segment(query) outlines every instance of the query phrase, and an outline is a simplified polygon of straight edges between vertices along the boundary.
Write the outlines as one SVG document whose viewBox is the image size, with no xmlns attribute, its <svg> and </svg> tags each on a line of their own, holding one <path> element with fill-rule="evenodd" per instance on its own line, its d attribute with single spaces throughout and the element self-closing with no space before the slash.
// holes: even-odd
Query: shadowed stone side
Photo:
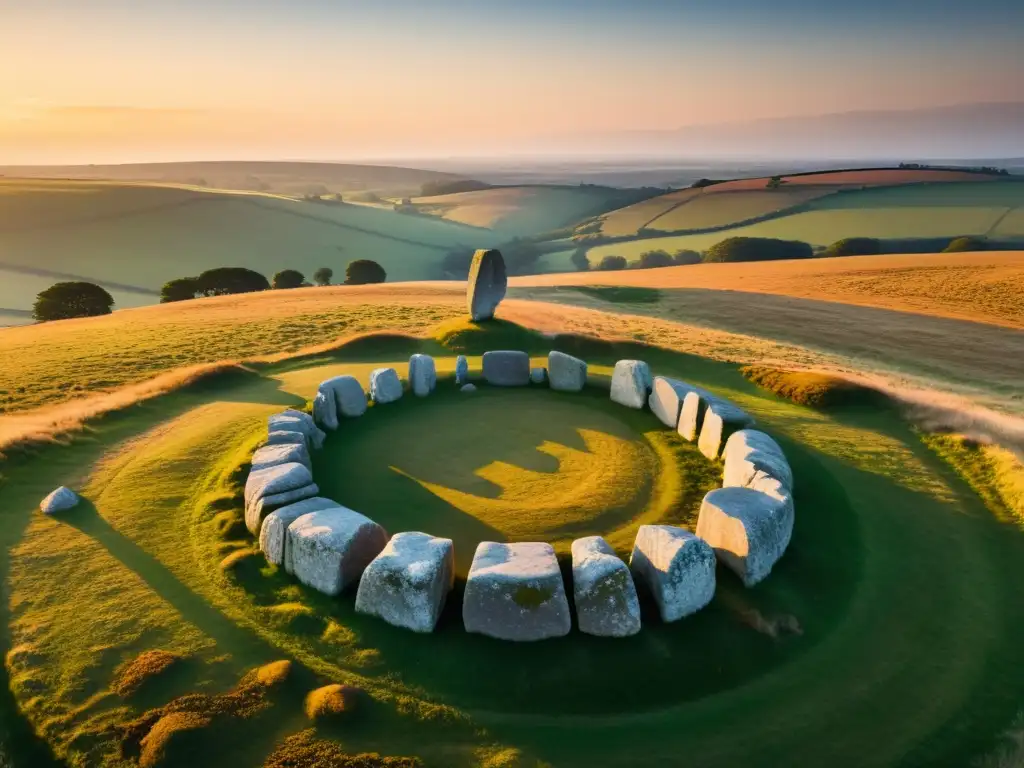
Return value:
<svg viewBox="0 0 1024 768">
<path fill-rule="evenodd" d="M 630 561 L 630 568 L 634 575 L 645 582 L 653 595 L 663 621 L 672 622 L 698 611 L 710 602 L 715 593 L 715 553 L 708 543 L 685 529 L 664 525 L 642 525 L 638 530 Z"/>
<path fill-rule="evenodd" d="M 311 460 L 305 443 L 283 443 L 272 445 L 265 445 L 257 449 L 253 455 L 251 462 L 251 472 L 287 463 L 299 463 L 311 469 Z"/>
<path fill-rule="evenodd" d="M 641 630 L 640 607 L 634 583 L 628 567 L 615 553 L 611 547 L 601 536 L 591 536 L 575 540 L 571 546 L 575 605 L 580 631 L 597 636 L 623 637 L 635 634 Z"/>
<path fill-rule="evenodd" d="M 380 368 L 372 371 L 370 377 L 370 396 L 376 404 L 385 404 L 397 401 L 402 397 L 402 385 L 396 370 L 392 368 Z"/>
<path fill-rule="evenodd" d="M 713 400 L 709 404 L 705 412 L 698 442 L 698 447 L 705 457 L 712 460 L 717 459 L 723 445 L 733 433 L 750 426 L 754 423 L 754 419 L 740 408 L 724 400 Z"/>
<path fill-rule="evenodd" d="M 551 351 L 548 357 L 548 377 L 550 388 L 557 391 L 574 392 L 582 391 L 586 383 L 587 377 L 587 365 L 585 361 L 570 355 L 556 351 Z"/>
<path fill-rule="evenodd" d="M 646 362 L 635 360 L 621 360 L 616 363 L 612 377 L 610 399 L 615 402 L 634 409 L 642 410 L 647 401 L 652 384 L 650 369 Z"/>
<path fill-rule="evenodd" d="M 403 532 L 395 535 L 381 552 L 367 567 L 360 580 L 355 605 L 356 612 L 374 615 L 393 625 L 424 633 L 433 632 L 454 579 L 454 546 L 451 539 L 435 537 L 421 532 Z"/>
<path fill-rule="evenodd" d="M 530 360 L 527 352 L 499 350 L 485 352 L 482 358 L 483 377 L 487 383 L 497 386 L 527 386 L 530 381 Z"/>
<path fill-rule="evenodd" d="M 330 499 L 316 496 L 278 508 L 264 518 L 259 533 L 259 548 L 264 554 L 268 562 L 277 566 L 284 566 L 288 560 L 286 544 L 286 532 L 289 525 L 304 514 L 324 509 L 336 508 L 341 506 Z"/>
<path fill-rule="evenodd" d="M 654 378 L 651 392 L 648 402 L 651 412 L 664 424 L 671 429 L 675 429 L 679 426 L 681 412 L 686 394 L 692 391 L 698 391 L 696 387 L 680 380 L 659 376 Z"/>
<path fill-rule="evenodd" d="M 567 635 L 571 627 L 571 619 L 563 582 L 553 547 L 545 543 L 510 543 L 482 542 L 478 547 L 467 579 L 463 603 L 463 618 L 466 631 L 479 633 L 500 639 L 516 641 L 531 641 Z"/>
<path fill-rule="evenodd" d="M 505 296 L 507 288 L 507 275 L 504 259 L 497 249 L 481 250 L 476 251 L 473 257 L 468 278 L 467 299 L 468 310 L 472 320 L 476 322 L 492 319 L 498 306 Z"/>
<path fill-rule="evenodd" d="M 415 396 L 426 397 L 434 391 L 437 379 L 435 361 L 432 357 L 424 354 L 415 354 L 410 358 L 409 367 L 409 376 L 410 386 Z"/>
<path fill-rule="evenodd" d="M 330 596 L 337 596 L 349 585 L 357 581 L 366 567 L 387 544 L 388 536 L 382 527 L 358 512 L 340 506 L 304 514 L 289 525 L 286 534 L 287 566 L 300 582 Z"/>
</svg>

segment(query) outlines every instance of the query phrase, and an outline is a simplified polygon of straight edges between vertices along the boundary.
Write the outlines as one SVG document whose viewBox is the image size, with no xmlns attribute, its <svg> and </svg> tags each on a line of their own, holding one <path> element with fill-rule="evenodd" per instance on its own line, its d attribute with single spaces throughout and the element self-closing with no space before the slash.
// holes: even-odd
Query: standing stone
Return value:
<svg viewBox="0 0 1024 768">
<path fill-rule="evenodd" d="M 269 563 L 281 567 L 288 563 L 287 538 L 286 533 L 289 525 L 304 514 L 325 509 L 336 508 L 341 506 L 330 499 L 317 496 L 278 508 L 265 517 L 259 532 L 259 547 Z"/>
<path fill-rule="evenodd" d="M 721 562 L 735 572 L 748 587 L 764 579 L 783 553 L 790 537 L 792 526 L 792 500 L 776 479 L 771 481 L 776 484 L 776 492 L 772 494 L 750 488 L 734 487 L 716 489 L 707 494 L 702 502 L 696 534 L 708 542 Z"/>
<path fill-rule="evenodd" d="M 664 525 L 642 525 L 638 530 L 629 566 L 636 577 L 645 581 L 658 606 L 661 617 L 665 622 L 676 621 L 701 609 L 712 600 L 715 590 L 715 553 L 708 543 L 685 529 Z"/>
<path fill-rule="evenodd" d="M 587 375 L 587 364 L 583 360 L 558 351 L 551 351 L 548 357 L 548 376 L 551 389 L 558 391 L 575 392 L 582 391 L 586 383 Z"/>
<path fill-rule="evenodd" d="M 71 509 L 77 505 L 80 500 L 78 495 L 73 491 L 65 486 L 61 486 L 56 489 L 46 496 L 40 503 L 40 510 L 44 513 L 50 515 Z"/>
<path fill-rule="evenodd" d="M 270 467 L 288 463 L 299 463 L 311 470 L 311 459 L 304 443 L 283 443 L 272 445 L 265 445 L 259 448 L 254 452 L 251 462 L 251 471 L 256 471 Z"/>
<path fill-rule="evenodd" d="M 285 431 L 295 431 L 303 433 L 307 437 L 310 447 L 317 449 L 321 448 L 326 435 L 323 431 L 318 428 L 310 415 L 293 409 L 289 409 L 281 413 L 268 417 L 268 432 Z"/>
<path fill-rule="evenodd" d="M 487 383 L 497 386 L 525 386 L 529 384 L 530 378 L 530 358 L 526 352 L 518 351 L 487 351 L 482 358 L 482 365 L 483 377 Z"/>
<path fill-rule="evenodd" d="M 360 580 L 355 605 L 356 612 L 374 615 L 393 625 L 424 633 L 433 632 L 454 579 L 454 547 L 451 539 L 434 537 L 421 532 L 403 532 L 395 535 L 381 552 L 367 567 Z"/>
<path fill-rule="evenodd" d="M 635 360 L 621 360 L 616 363 L 612 376 L 610 397 L 612 401 L 634 409 L 642 409 L 647 402 L 652 383 L 650 369 L 646 362 Z"/>
<path fill-rule="evenodd" d="M 545 368 L 541 367 L 533 367 L 530 372 L 530 381 L 534 384 L 543 384 L 547 379 L 547 372 Z"/>
<path fill-rule="evenodd" d="M 468 278 L 467 303 L 471 319 L 476 322 L 492 319 L 496 309 L 504 297 L 507 289 L 507 277 L 504 259 L 497 249 L 481 250 L 476 251 L 473 257 Z"/>
<path fill-rule="evenodd" d="M 733 433 L 752 425 L 755 419 L 738 407 L 726 401 L 717 399 L 710 402 L 706 410 L 700 430 L 700 436 L 698 440 L 698 448 L 709 460 L 718 458 L 722 446 Z"/>
<path fill-rule="evenodd" d="M 456 360 L 455 373 L 456 381 L 455 379 L 456 385 L 461 386 L 469 382 L 469 371 L 468 360 L 465 355 L 459 355 Z"/>
<path fill-rule="evenodd" d="M 392 368 L 380 368 L 372 371 L 370 377 L 370 396 L 376 404 L 386 404 L 399 400 L 402 396 L 402 385 L 396 370 Z"/>
<path fill-rule="evenodd" d="M 308 439 L 304 433 L 288 430 L 270 431 L 264 444 L 265 446 L 285 444 L 299 444 L 308 447 Z"/>
<path fill-rule="evenodd" d="M 314 420 L 329 430 L 336 430 L 342 417 L 350 418 L 361 416 L 367 409 L 367 401 L 366 394 L 358 380 L 352 375 L 340 375 L 321 382 L 314 403 Z"/>
<path fill-rule="evenodd" d="M 723 485 L 727 487 L 747 487 L 759 472 L 775 478 L 787 489 L 793 489 L 793 475 L 789 464 L 780 446 L 766 433 L 751 429 L 743 429 L 734 433 L 728 438 L 722 451 L 722 457 L 725 463 L 723 475 Z"/>
<path fill-rule="evenodd" d="M 246 482 L 244 494 L 246 526 L 253 535 L 258 535 L 262 521 L 262 516 L 270 512 L 268 506 L 275 505 L 279 506 L 299 499 L 282 497 L 282 495 L 297 492 L 301 494 L 311 487 L 315 488 L 310 470 L 307 466 L 296 462 L 292 462 L 251 471 Z M 315 495 L 315 491 L 299 498 Z M 267 500 L 263 505 L 258 504 L 263 500 Z"/>
<path fill-rule="evenodd" d="M 641 629 L 640 607 L 634 583 L 628 567 L 615 553 L 611 547 L 601 536 L 591 536 L 575 540 L 571 546 L 575 605 L 580 631 L 597 636 L 623 637 L 635 634 Z"/>
<path fill-rule="evenodd" d="M 336 596 L 352 583 L 358 580 L 365 568 L 387 544 L 388 536 L 382 527 L 358 512 L 340 506 L 308 513 L 299 517 L 288 526 L 286 534 L 286 568 L 302 583 L 327 595 Z"/>
<path fill-rule="evenodd" d="M 425 397 L 434 391 L 437 379 L 435 363 L 433 357 L 423 354 L 415 354 L 410 358 L 409 367 L 409 379 L 411 388 L 414 394 L 419 397 Z"/>
<path fill-rule="evenodd" d="M 654 378 L 651 394 L 648 401 L 652 413 L 667 426 L 674 430 L 678 427 L 685 397 L 688 392 L 700 390 L 699 388 L 677 379 L 660 376 Z"/>
<path fill-rule="evenodd" d="M 481 542 L 477 548 L 467 579 L 463 602 L 463 618 L 466 631 L 479 633 L 500 639 L 516 641 L 531 641 L 567 635 L 571 627 L 571 619 L 563 582 L 554 549 L 547 543 L 511 543 Z"/>
<path fill-rule="evenodd" d="M 312 410 L 314 421 L 321 427 L 327 430 L 332 431 L 336 430 L 339 426 L 337 406 L 332 393 L 323 391 L 322 385 L 314 397 Z"/>
</svg>

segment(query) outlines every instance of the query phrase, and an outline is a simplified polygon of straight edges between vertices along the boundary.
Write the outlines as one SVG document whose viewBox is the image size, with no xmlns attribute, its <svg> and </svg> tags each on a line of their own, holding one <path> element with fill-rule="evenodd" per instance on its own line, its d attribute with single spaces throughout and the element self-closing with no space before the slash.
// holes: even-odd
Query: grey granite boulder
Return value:
<svg viewBox="0 0 1024 768">
<path fill-rule="evenodd" d="M 747 488 L 764 493 L 777 502 L 778 506 L 777 513 L 779 517 L 778 531 L 779 535 L 778 548 L 780 558 L 789 545 L 795 520 L 795 512 L 792 491 L 775 478 L 762 472 L 758 471 L 752 479 L 748 481 Z"/>
<path fill-rule="evenodd" d="M 707 393 L 702 390 L 695 389 L 685 393 L 677 427 L 678 434 L 688 441 L 692 442 L 698 438 L 708 404 Z"/>
<path fill-rule="evenodd" d="M 485 352 L 482 358 L 482 370 L 485 381 L 491 385 L 500 386 L 527 386 L 530 381 L 530 359 L 528 353 L 521 351 L 514 351 L 501 350 Z"/>
<path fill-rule="evenodd" d="M 496 309 L 505 296 L 507 288 L 507 274 L 504 260 L 498 249 L 477 250 L 473 257 L 468 278 L 467 299 L 468 310 L 472 321 L 482 321 L 492 319 Z"/>
<path fill-rule="evenodd" d="M 358 512 L 340 506 L 311 512 L 297 518 L 288 526 L 286 534 L 286 570 L 294 575 L 303 584 L 331 596 L 339 595 L 345 588 L 359 579 L 366 567 L 387 544 L 388 536 L 382 527 Z"/>
<path fill-rule="evenodd" d="M 326 434 L 317 427 L 311 415 L 293 409 L 289 409 L 279 414 L 276 414 L 268 418 L 268 432 L 285 431 L 297 431 L 306 435 L 310 447 L 317 449 L 321 448 Z"/>
<path fill-rule="evenodd" d="M 282 430 L 269 432 L 264 445 L 299 444 L 308 447 L 309 443 L 307 436 L 301 432 Z"/>
<path fill-rule="evenodd" d="M 715 459 L 719 456 L 722 446 L 733 433 L 753 425 L 754 419 L 748 414 L 737 406 L 721 399 L 714 399 L 708 403 L 700 429 L 700 435 L 698 441 L 698 448 L 708 459 Z"/>
<path fill-rule="evenodd" d="M 456 360 L 455 371 L 455 383 L 460 386 L 469 382 L 469 371 L 468 360 L 465 355 L 459 355 Z"/>
<path fill-rule="evenodd" d="M 667 426 L 673 429 L 678 427 L 685 396 L 692 391 L 696 391 L 700 389 L 681 380 L 659 376 L 653 379 L 652 390 L 648 400 L 649 406 L 653 414 Z"/>
<path fill-rule="evenodd" d="M 245 517 L 247 527 L 258 532 L 262 530 L 263 522 L 272 512 L 280 508 L 318 495 L 319 487 L 314 482 L 301 487 L 260 497 L 246 510 Z"/>
<path fill-rule="evenodd" d="M 767 576 L 789 542 L 793 519 L 791 498 L 778 481 L 764 476 L 775 485 L 774 493 L 743 487 L 717 488 L 706 495 L 701 506 L 696 533 L 710 544 L 719 560 L 737 574 L 747 587 L 756 584 Z"/>
<path fill-rule="evenodd" d="M 272 509 L 266 508 L 275 504 L 279 506 L 298 499 L 283 499 L 282 494 L 301 492 L 313 485 L 313 479 L 309 467 L 297 462 L 291 462 L 251 471 L 247 479 L 244 493 L 246 526 L 253 535 L 258 535 L 262 521 L 262 515 L 268 514 Z M 269 501 L 261 506 L 259 502 L 265 499 Z M 315 491 L 307 495 L 316 495 Z"/>
<path fill-rule="evenodd" d="M 61 486 L 56 489 L 46 496 L 40 503 L 40 510 L 44 513 L 50 515 L 71 509 L 77 505 L 80 500 L 78 495 L 73 491 L 65 486 Z"/>
<path fill-rule="evenodd" d="M 259 547 L 269 563 L 278 566 L 284 566 L 288 559 L 286 531 L 289 525 L 304 514 L 325 509 L 336 508 L 341 506 L 329 498 L 314 496 L 279 508 L 270 513 L 264 518 L 259 533 Z"/>
<path fill-rule="evenodd" d="M 571 627 L 571 619 L 562 577 L 553 547 L 545 543 L 511 543 L 481 542 L 477 548 L 467 579 L 463 601 L 463 619 L 466 631 L 483 634 L 500 639 L 516 641 L 531 641 L 567 635 Z"/>
<path fill-rule="evenodd" d="M 635 577 L 645 582 L 654 597 L 663 621 L 668 622 L 678 620 L 699 610 L 710 602 L 715 593 L 715 553 L 707 542 L 685 529 L 664 525 L 642 525 L 638 530 L 629 566 Z"/>
<path fill-rule="evenodd" d="M 578 392 L 584 388 L 587 378 L 587 364 L 582 360 L 573 356 L 557 351 L 551 351 L 548 357 L 548 376 L 550 388 L 557 391 Z"/>
<path fill-rule="evenodd" d="M 734 433 L 728 438 L 722 451 L 722 457 L 724 461 L 723 486 L 730 487 L 734 486 L 747 487 L 759 472 L 778 479 L 785 488 L 793 489 L 793 477 L 791 468 L 780 446 L 768 435 L 761 431 L 750 429 L 743 429 Z"/>
<path fill-rule="evenodd" d="M 370 377 L 370 395 L 373 401 L 378 404 L 386 404 L 399 400 L 403 395 L 402 385 L 396 370 L 392 368 L 380 368 L 372 371 Z"/>
<path fill-rule="evenodd" d="M 477 391 L 477 386 L 471 383 L 467 383 L 460 388 L 460 391 L 464 393 L 472 393 Z"/>
<path fill-rule="evenodd" d="M 423 397 L 432 393 L 436 386 L 437 377 L 434 359 L 430 356 L 423 354 L 415 354 L 410 358 L 409 367 L 409 379 L 411 388 L 415 396 Z"/>
<path fill-rule="evenodd" d="M 650 369 L 646 362 L 635 360 L 621 360 L 616 363 L 613 373 L 611 384 L 610 399 L 615 402 L 634 409 L 643 409 L 648 400 L 648 395 L 652 385 Z"/>
<path fill-rule="evenodd" d="M 547 370 L 543 367 L 533 367 L 530 372 L 530 381 L 534 384 L 542 384 L 546 382 L 547 378 Z"/>
<path fill-rule="evenodd" d="M 393 625 L 424 633 L 433 632 L 454 579 L 454 547 L 451 539 L 435 537 L 422 532 L 403 532 L 395 535 L 381 552 L 367 567 L 361 576 L 354 609 L 358 612 L 374 615 Z"/>
<path fill-rule="evenodd" d="M 314 420 L 329 430 L 336 430 L 342 417 L 349 418 L 360 417 L 368 408 L 366 393 L 357 378 L 350 375 L 340 375 L 321 382 L 314 403 Z"/>
<path fill-rule="evenodd" d="M 627 566 L 601 536 L 591 536 L 575 540 L 571 546 L 575 606 L 580 632 L 598 636 L 621 637 L 633 635 L 641 630 L 640 607 L 633 579 Z"/>
<path fill-rule="evenodd" d="M 251 462 L 251 472 L 288 463 L 299 463 L 311 469 L 311 460 L 307 449 L 304 443 L 280 443 L 282 444 L 265 445 L 259 448 L 254 452 Z"/>
</svg>

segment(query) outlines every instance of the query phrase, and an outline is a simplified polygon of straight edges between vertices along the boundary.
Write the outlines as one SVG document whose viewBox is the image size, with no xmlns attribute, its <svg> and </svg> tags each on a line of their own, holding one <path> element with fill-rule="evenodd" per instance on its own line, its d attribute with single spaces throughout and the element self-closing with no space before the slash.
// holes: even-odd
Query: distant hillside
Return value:
<svg viewBox="0 0 1024 768">
<path fill-rule="evenodd" d="M 382 195 L 417 195 L 424 184 L 457 181 L 466 178 L 457 174 L 401 167 L 307 162 L 258 162 L 224 161 L 220 162 L 185 162 L 113 165 L 61 166 L 0 166 L 0 175 L 8 177 L 163 182 L 186 184 L 204 187 L 258 191 L 298 195 L 369 191 Z"/>
</svg>

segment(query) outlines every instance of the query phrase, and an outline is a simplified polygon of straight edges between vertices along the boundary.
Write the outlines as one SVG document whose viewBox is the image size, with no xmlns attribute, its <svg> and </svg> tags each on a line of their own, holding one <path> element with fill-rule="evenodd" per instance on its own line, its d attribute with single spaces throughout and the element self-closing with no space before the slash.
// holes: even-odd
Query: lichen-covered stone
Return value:
<svg viewBox="0 0 1024 768">
<path fill-rule="evenodd" d="M 311 460 L 307 449 L 304 443 L 282 443 L 271 445 L 265 445 L 259 448 L 254 452 L 251 462 L 251 472 L 288 463 L 299 463 L 311 469 Z"/>
<path fill-rule="evenodd" d="M 287 431 L 296 431 L 305 434 L 311 448 L 318 449 L 322 447 L 326 434 L 317 427 L 311 415 L 288 408 L 285 412 L 268 417 L 268 432 Z"/>
<path fill-rule="evenodd" d="M 646 362 L 635 360 L 621 360 L 616 363 L 613 373 L 611 384 L 610 399 L 615 402 L 634 409 L 643 409 L 648 399 L 648 395 L 652 385 L 650 369 Z"/>
<path fill-rule="evenodd" d="M 530 358 L 526 352 L 520 351 L 499 350 L 486 352 L 482 357 L 482 371 L 484 380 L 489 384 L 497 386 L 527 386 L 530 381 Z"/>
<path fill-rule="evenodd" d="M 314 421 L 332 431 L 337 429 L 341 418 L 353 418 L 361 416 L 366 411 L 368 406 L 366 394 L 357 378 L 350 375 L 341 375 L 325 380 L 319 385 L 317 395 L 314 400 Z"/>
<path fill-rule="evenodd" d="M 733 433 L 752 425 L 755 421 L 751 416 L 734 404 L 717 398 L 710 401 L 704 413 L 698 441 L 698 449 L 709 459 L 717 459 L 722 447 Z"/>
<path fill-rule="evenodd" d="M 498 306 L 505 296 L 507 288 L 507 275 L 504 259 L 497 249 L 481 250 L 476 251 L 471 262 L 467 290 L 467 303 L 470 316 L 473 321 L 483 321 L 492 319 Z"/>
<path fill-rule="evenodd" d="M 270 513 L 270 509 L 257 510 L 258 502 L 271 497 L 278 497 L 284 493 L 299 491 L 312 485 L 313 479 L 309 467 L 297 462 L 291 462 L 251 471 L 247 479 L 244 492 L 246 526 L 253 535 L 258 535 L 262 519 L 259 512 L 265 514 Z M 271 504 L 276 503 L 277 499 L 272 499 Z"/>
<path fill-rule="evenodd" d="M 702 502 L 696 533 L 710 544 L 719 560 L 737 574 L 747 587 L 756 584 L 767 576 L 788 545 L 793 523 L 791 496 L 776 479 L 762 476 L 773 487 L 770 493 L 747 487 L 732 487 L 716 489 L 707 494 Z"/>
<path fill-rule="evenodd" d="M 531 641 L 567 635 L 571 627 L 571 619 L 563 582 L 554 549 L 547 543 L 512 543 L 482 542 L 477 548 L 467 579 L 463 602 L 463 619 L 466 631 L 483 634 L 500 639 L 516 641 Z"/>
<path fill-rule="evenodd" d="M 351 584 L 357 581 L 368 564 L 377 556 L 387 543 L 388 536 L 382 527 L 358 512 L 340 506 L 307 513 L 299 517 L 288 526 L 286 534 L 286 569 L 302 583 L 327 595 L 336 596 Z"/>
<path fill-rule="evenodd" d="M 530 381 L 534 384 L 542 384 L 546 382 L 547 378 L 547 370 L 543 367 L 533 367 L 530 372 Z"/>
<path fill-rule="evenodd" d="M 401 381 L 398 376 L 397 371 L 393 368 L 380 368 L 372 371 L 370 375 L 370 394 L 373 401 L 378 404 L 386 404 L 399 400 L 403 394 Z"/>
<path fill-rule="evenodd" d="M 624 637 L 638 633 L 641 627 L 640 607 L 634 583 L 628 567 L 615 553 L 605 540 L 599 536 L 591 536 L 575 540 L 571 546 L 575 606 L 580 632 L 598 636 Z"/>
<path fill-rule="evenodd" d="M 425 397 L 434 391 L 437 379 L 435 362 L 432 357 L 424 354 L 415 354 L 410 358 L 409 367 L 409 376 L 410 386 L 415 396 Z"/>
<path fill-rule="evenodd" d="M 318 496 L 314 496 L 279 508 L 269 513 L 263 520 L 259 533 L 259 546 L 269 563 L 283 567 L 288 559 L 286 531 L 289 525 L 304 514 L 320 510 L 340 507 L 333 500 Z"/>
<path fill-rule="evenodd" d="M 454 571 L 454 546 L 451 539 L 435 537 L 422 532 L 403 532 L 395 535 L 381 552 L 367 567 L 361 576 L 355 604 L 355 611 L 378 616 L 392 625 L 425 633 L 432 632 L 443 608 L 447 594 L 453 585 Z"/>
<path fill-rule="evenodd" d="M 61 486 L 56 489 L 46 496 L 40 503 L 40 510 L 44 513 L 50 515 L 71 509 L 78 504 L 80 500 L 78 495 L 73 491 L 65 486 Z"/>
<path fill-rule="evenodd" d="M 551 351 L 548 357 L 548 376 L 550 388 L 557 391 L 576 392 L 582 391 L 586 383 L 587 377 L 587 363 L 579 358 L 557 351 Z"/>
<path fill-rule="evenodd" d="M 630 562 L 630 569 L 637 578 L 645 582 L 654 597 L 663 621 L 668 622 L 678 620 L 699 610 L 710 602 L 715 593 L 715 553 L 707 542 L 685 529 L 664 525 L 643 525 L 638 529 Z"/>
<path fill-rule="evenodd" d="M 678 427 L 685 396 L 692 391 L 699 391 L 699 388 L 680 380 L 666 377 L 658 376 L 653 379 L 652 390 L 648 402 L 651 411 L 665 425 L 673 429 Z"/>
<path fill-rule="evenodd" d="M 793 477 L 791 468 L 780 446 L 766 433 L 751 429 L 743 429 L 734 433 L 728 438 L 722 451 L 722 457 L 724 461 L 723 485 L 727 487 L 747 487 L 759 472 L 778 479 L 785 488 L 793 489 Z"/>
<path fill-rule="evenodd" d="M 469 380 L 469 369 L 468 360 L 465 355 L 459 355 L 456 360 L 455 371 L 455 384 L 461 386 L 467 384 Z"/>
</svg>

